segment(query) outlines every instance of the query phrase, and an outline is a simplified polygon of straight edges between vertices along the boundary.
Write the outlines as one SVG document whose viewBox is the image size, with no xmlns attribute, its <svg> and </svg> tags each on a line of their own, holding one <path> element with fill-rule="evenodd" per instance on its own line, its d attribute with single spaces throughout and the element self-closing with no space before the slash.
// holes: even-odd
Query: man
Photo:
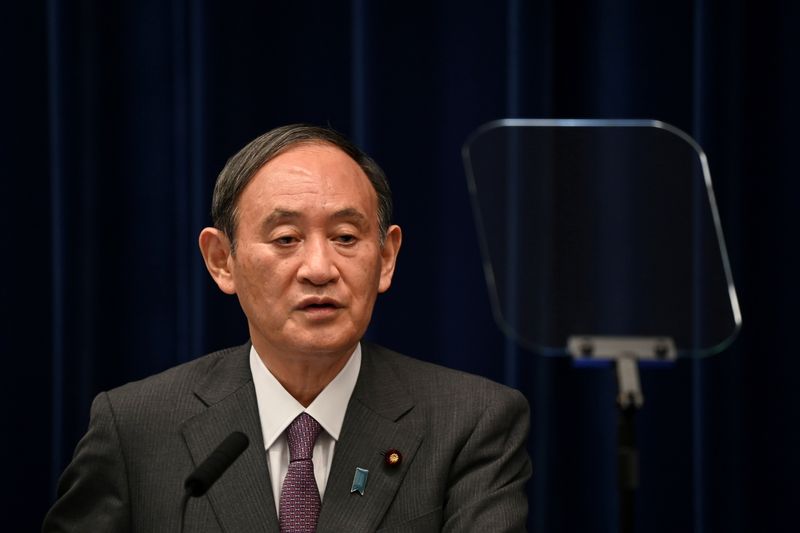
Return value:
<svg viewBox="0 0 800 533">
<path fill-rule="evenodd" d="M 212 208 L 214 227 L 202 229 L 198 243 L 209 272 L 223 293 L 236 294 L 249 323 L 250 341 L 246 345 L 217 352 L 144 380 L 99 395 L 94 401 L 90 425 L 59 485 L 59 498 L 45 520 L 44 531 L 138 532 L 178 531 L 184 478 L 233 430 L 248 435 L 249 446 L 204 496 L 188 502 L 186 532 L 327 531 L 524 531 L 527 509 L 524 487 L 532 469 L 524 446 L 529 425 L 527 403 L 518 392 L 480 378 L 411 359 L 362 340 L 378 293 L 389 289 L 402 239 L 400 227 L 390 224 L 392 204 L 388 185 L 381 169 L 350 142 L 331 130 L 299 124 L 276 129 L 254 140 L 229 160 L 216 182 Z"/>
</svg>

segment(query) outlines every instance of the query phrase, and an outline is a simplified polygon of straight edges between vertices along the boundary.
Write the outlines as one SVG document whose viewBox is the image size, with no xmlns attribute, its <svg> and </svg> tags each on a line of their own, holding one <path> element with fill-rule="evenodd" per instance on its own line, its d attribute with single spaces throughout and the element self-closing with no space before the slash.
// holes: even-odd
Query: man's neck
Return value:
<svg viewBox="0 0 800 533">
<path fill-rule="evenodd" d="M 260 346 L 254 342 L 254 346 L 262 362 L 269 371 L 287 391 L 304 407 L 308 407 L 325 387 L 336 377 L 349 360 L 356 347 L 336 353 L 285 353 L 267 346 Z"/>
</svg>

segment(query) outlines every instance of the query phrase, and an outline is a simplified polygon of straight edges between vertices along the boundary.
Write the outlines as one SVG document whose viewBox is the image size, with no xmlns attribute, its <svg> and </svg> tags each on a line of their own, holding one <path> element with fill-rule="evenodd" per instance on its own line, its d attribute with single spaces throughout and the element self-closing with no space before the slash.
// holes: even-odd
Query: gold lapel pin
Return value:
<svg viewBox="0 0 800 533">
<path fill-rule="evenodd" d="M 384 461 L 387 466 L 391 467 L 395 467 L 400 465 L 402 461 L 402 454 L 396 449 L 391 449 L 387 450 L 384 454 Z"/>
</svg>

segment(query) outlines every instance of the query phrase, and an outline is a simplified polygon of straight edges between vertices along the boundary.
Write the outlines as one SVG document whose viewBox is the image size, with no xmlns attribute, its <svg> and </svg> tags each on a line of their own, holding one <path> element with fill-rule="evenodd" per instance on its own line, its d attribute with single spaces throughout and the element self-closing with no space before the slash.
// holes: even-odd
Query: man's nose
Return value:
<svg viewBox="0 0 800 533">
<path fill-rule="evenodd" d="M 303 249 L 303 260 L 297 273 L 298 277 L 298 281 L 315 285 L 325 285 L 339 279 L 339 273 L 334 260 L 334 252 L 329 241 L 323 237 L 317 239 L 308 239 L 304 242 Z"/>
</svg>

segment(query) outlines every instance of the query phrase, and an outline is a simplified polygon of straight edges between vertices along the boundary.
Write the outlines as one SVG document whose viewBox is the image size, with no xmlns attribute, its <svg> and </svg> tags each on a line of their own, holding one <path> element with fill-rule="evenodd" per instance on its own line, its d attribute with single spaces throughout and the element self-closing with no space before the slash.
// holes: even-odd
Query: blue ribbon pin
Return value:
<svg viewBox="0 0 800 533">
<path fill-rule="evenodd" d="M 363 468 L 357 467 L 355 473 L 351 489 L 351 493 L 356 492 L 363 496 L 364 494 L 366 484 L 368 475 L 368 470 Z"/>
</svg>

